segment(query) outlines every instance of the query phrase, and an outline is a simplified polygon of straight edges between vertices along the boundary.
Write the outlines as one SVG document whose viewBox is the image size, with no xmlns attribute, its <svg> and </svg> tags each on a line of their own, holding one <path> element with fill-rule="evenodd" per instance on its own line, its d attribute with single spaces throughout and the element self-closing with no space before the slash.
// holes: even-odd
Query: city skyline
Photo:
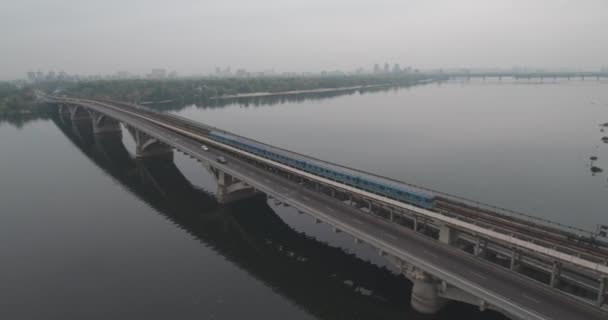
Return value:
<svg viewBox="0 0 608 320">
<path fill-rule="evenodd" d="M 608 45 L 602 31 L 608 29 L 606 3 L 602 1 L 483 1 L 477 0 L 461 1 L 457 4 L 447 1 L 395 1 L 383 0 L 372 4 L 356 1 L 299 1 L 287 3 L 271 0 L 252 3 L 234 0 L 211 4 L 205 1 L 183 0 L 172 2 L 158 0 L 121 2 L 114 0 L 103 2 L 58 0 L 51 3 L 39 0 L 26 0 L 6 4 L 0 14 L 0 34 L 3 39 L 2 79 L 21 79 L 26 71 L 51 70 L 82 74 L 104 74 L 122 70 L 141 75 L 158 66 L 184 74 L 211 74 L 216 66 L 232 65 L 249 70 L 283 70 L 287 72 L 319 72 L 323 70 L 354 70 L 360 66 L 393 61 L 423 69 L 470 67 L 488 68 L 492 67 L 529 66 L 536 68 L 566 68 L 596 70 L 607 65 Z"/>
</svg>

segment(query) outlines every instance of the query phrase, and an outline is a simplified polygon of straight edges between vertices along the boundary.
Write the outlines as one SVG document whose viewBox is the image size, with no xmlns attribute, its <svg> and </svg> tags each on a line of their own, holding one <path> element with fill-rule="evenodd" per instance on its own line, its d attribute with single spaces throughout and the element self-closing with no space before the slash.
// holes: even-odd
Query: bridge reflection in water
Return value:
<svg viewBox="0 0 608 320">
<path fill-rule="evenodd" d="M 136 159 L 129 153 L 122 141 L 122 133 L 94 134 L 90 121 L 70 121 L 60 116 L 52 120 L 71 142 L 96 165 L 123 187 L 174 224 L 239 267 L 293 303 L 320 319 L 430 319 L 410 309 L 408 302 L 412 284 L 402 276 L 394 274 L 385 268 L 377 266 L 339 248 L 335 248 L 293 229 L 276 215 L 263 196 L 228 205 L 219 205 L 212 194 L 191 184 L 172 161 L 148 159 L 144 160 Z M 493 312 L 479 312 L 475 307 L 454 302 L 431 318 L 436 319 L 452 319 L 464 317 L 468 319 L 504 319 L 503 315 Z"/>
</svg>

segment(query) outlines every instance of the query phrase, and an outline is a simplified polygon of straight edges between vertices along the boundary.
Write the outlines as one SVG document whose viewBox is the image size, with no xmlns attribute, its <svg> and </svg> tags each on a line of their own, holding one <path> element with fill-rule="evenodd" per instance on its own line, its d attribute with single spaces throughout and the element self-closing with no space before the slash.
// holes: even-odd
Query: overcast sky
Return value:
<svg viewBox="0 0 608 320">
<path fill-rule="evenodd" d="M 449 0 L 216 0 L 0 0 L 0 78 L 23 78 L 28 70 L 63 70 L 69 73 L 106 74 L 121 70 L 143 73 L 158 67 L 186 74 L 211 72 L 215 66 L 230 66 L 234 69 L 292 71 L 349 70 L 361 66 L 368 68 L 374 63 L 388 62 L 421 68 L 450 67 L 509 67 L 513 66 L 564 67 L 596 69 L 608 64 L 608 0 Z"/>
</svg>

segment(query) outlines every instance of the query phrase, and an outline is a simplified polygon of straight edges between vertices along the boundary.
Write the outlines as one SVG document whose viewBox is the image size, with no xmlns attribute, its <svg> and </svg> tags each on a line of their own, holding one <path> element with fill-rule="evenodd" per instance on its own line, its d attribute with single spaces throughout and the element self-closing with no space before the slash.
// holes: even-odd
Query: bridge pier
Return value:
<svg viewBox="0 0 608 320">
<path fill-rule="evenodd" d="M 207 165 L 207 170 L 216 178 L 217 184 L 217 188 L 216 197 L 219 203 L 225 204 L 249 198 L 259 194 L 254 188 L 242 181 L 238 180 L 238 179 L 211 165 Z"/>
<path fill-rule="evenodd" d="M 67 104 L 60 104 L 62 103 L 58 104 L 58 112 L 60 116 L 60 117 L 65 118 L 71 117 L 71 112 Z"/>
<path fill-rule="evenodd" d="M 129 132 L 135 141 L 136 145 L 136 158 L 158 157 L 169 160 L 173 160 L 173 153 L 172 148 L 168 145 L 150 136 L 146 133 L 130 126 L 126 126 Z"/>
<path fill-rule="evenodd" d="M 114 133 L 121 132 L 120 122 L 116 120 L 106 116 L 105 115 L 92 110 L 89 110 L 92 119 L 93 125 L 93 130 L 95 134 Z"/>
<path fill-rule="evenodd" d="M 83 120 L 87 120 L 91 119 L 91 115 L 89 113 L 84 107 L 77 105 L 67 105 L 67 109 L 69 110 L 70 115 L 70 119 L 73 121 Z"/>
<path fill-rule="evenodd" d="M 406 270 L 402 270 L 403 273 L 413 284 L 410 302 L 413 309 L 420 313 L 427 314 L 434 314 L 441 310 L 447 302 L 447 300 L 439 296 L 439 282 L 427 273 L 419 269 L 412 266 L 409 266 Z"/>
</svg>

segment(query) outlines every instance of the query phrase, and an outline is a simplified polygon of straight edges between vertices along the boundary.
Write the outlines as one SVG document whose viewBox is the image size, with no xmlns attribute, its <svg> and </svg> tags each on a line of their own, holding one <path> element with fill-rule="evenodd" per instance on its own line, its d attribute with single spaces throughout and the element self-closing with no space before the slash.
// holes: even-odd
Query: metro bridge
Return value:
<svg viewBox="0 0 608 320">
<path fill-rule="evenodd" d="M 73 121 L 90 121 L 96 135 L 121 131 L 121 122 L 135 140 L 137 157 L 171 159 L 174 149 L 200 161 L 218 181 L 216 196 L 219 202 L 233 202 L 263 193 L 277 203 L 291 206 L 321 222 L 329 223 L 336 232 L 344 232 L 353 236 L 355 242 L 371 245 L 396 266 L 413 284 L 411 306 L 421 313 L 436 313 L 449 299 L 497 310 L 514 319 L 606 319 L 608 315 L 605 305 L 608 273 L 608 244 L 592 233 L 429 190 L 280 149 L 231 134 L 225 131 L 173 115 L 156 112 L 142 107 L 120 102 L 49 96 L 39 92 L 39 98 L 56 106 L 60 115 Z M 361 179 L 432 197 L 432 205 L 408 200 L 350 183 L 336 176 L 334 172 L 349 173 L 356 172 Z M 229 135 L 251 144 L 272 150 L 282 157 L 292 157 L 325 168 L 328 172 L 312 172 L 276 158 L 272 158 L 214 138 L 218 134 Z M 227 159 L 225 164 L 215 160 L 221 156 Z"/>
</svg>

